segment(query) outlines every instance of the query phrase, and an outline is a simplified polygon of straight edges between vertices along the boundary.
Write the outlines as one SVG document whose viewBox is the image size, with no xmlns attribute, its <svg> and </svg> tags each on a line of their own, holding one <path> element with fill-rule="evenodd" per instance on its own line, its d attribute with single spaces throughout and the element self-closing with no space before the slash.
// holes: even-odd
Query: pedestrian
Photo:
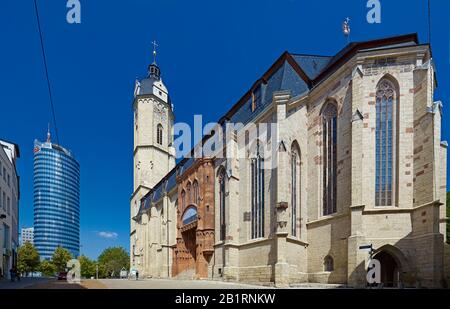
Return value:
<svg viewBox="0 0 450 309">
<path fill-rule="evenodd" d="M 15 270 L 15 275 L 17 279 L 17 280 L 19 283 L 21 279 L 21 275 L 18 269 L 16 267 Z"/>
<path fill-rule="evenodd" d="M 10 272 L 10 278 L 11 282 L 14 282 L 15 280 L 15 273 L 13 268 L 11 268 L 9 272 Z"/>
<path fill-rule="evenodd" d="M 139 272 L 140 271 L 136 270 L 136 280 L 139 280 Z"/>
</svg>

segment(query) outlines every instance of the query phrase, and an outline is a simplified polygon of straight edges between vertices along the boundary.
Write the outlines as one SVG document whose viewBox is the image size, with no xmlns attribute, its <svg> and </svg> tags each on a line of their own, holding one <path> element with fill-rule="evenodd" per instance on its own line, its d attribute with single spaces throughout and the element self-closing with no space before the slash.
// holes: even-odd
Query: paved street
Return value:
<svg viewBox="0 0 450 309">
<path fill-rule="evenodd" d="M 156 279 L 138 280 L 140 281 L 130 280 L 109 279 L 105 280 L 90 280 L 83 282 L 83 285 L 89 284 L 89 281 L 99 282 L 97 283 L 98 288 L 119 289 L 274 289 L 274 287 L 270 287 L 258 285 L 254 285 L 230 282 L 199 280 L 178 280 Z M 328 289 L 345 288 L 345 286 L 329 284 L 304 283 L 306 284 L 300 284 L 290 287 L 294 289 Z M 100 287 L 98 283 L 100 283 L 105 287 Z"/>
<path fill-rule="evenodd" d="M 176 280 L 158 279 L 138 280 L 140 281 L 130 280 L 108 279 L 109 280 L 99 280 L 106 288 L 113 289 L 268 289 L 268 287 L 235 283 L 221 282 L 217 281 L 195 280 Z"/>
<path fill-rule="evenodd" d="M 59 281 L 55 279 L 37 278 L 23 278 L 20 282 L 0 281 L 0 289 L 179 289 L 181 290 L 196 289 L 273 289 L 273 287 L 246 284 L 230 282 L 200 280 L 178 280 L 156 279 L 133 280 L 111 279 L 89 280 L 84 280 L 79 284 L 70 284 L 64 281 Z M 301 284 L 291 287 L 295 289 L 326 289 L 343 288 L 342 286 L 321 284 L 314 284 Z"/>
<path fill-rule="evenodd" d="M 31 278 L 23 278 L 20 282 L 0 281 L 0 289 L 268 289 L 268 287 L 235 283 L 231 283 L 215 281 L 193 280 L 174 280 L 158 279 L 130 280 L 112 279 L 90 280 L 84 280 L 79 284 L 70 284 L 64 281 L 59 281 L 55 279 Z"/>
<path fill-rule="evenodd" d="M 27 288 L 34 285 L 47 283 L 50 279 L 42 278 L 21 278 L 21 280 L 19 283 L 18 281 L 12 282 L 9 280 L 3 279 L 5 280 L 0 280 L 0 289 L 20 289 Z"/>
</svg>

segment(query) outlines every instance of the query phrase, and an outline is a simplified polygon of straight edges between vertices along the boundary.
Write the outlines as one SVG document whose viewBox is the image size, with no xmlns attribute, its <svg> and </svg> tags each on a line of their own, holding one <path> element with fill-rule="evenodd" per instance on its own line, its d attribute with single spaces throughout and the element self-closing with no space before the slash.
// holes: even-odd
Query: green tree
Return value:
<svg viewBox="0 0 450 309">
<path fill-rule="evenodd" d="M 122 268 L 129 269 L 129 256 L 125 249 L 121 247 L 111 247 L 104 250 L 101 254 L 98 259 L 99 269 L 100 276 L 105 277 L 112 277 L 119 276 L 120 272 Z"/>
<path fill-rule="evenodd" d="M 78 259 L 80 263 L 81 272 L 81 276 L 85 278 L 90 278 L 96 275 L 96 262 L 83 255 L 81 255 Z"/>
<path fill-rule="evenodd" d="M 54 252 L 52 258 L 52 262 L 55 267 L 57 272 L 61 272 L 66 270 L 67 266 L 67 262 L 72 259 L 72 255 L 70 253 L 67 249 L 61 247 L 57 247 Z"/>
<path fill-rule="evenodd" d="M 37 270 L 40 263 L 40 257 L 38 252 L 34 246 L 34 245 L 28 242 L 25 243 L 25 244 L 18 248 L 18 256 L 17 267 L 20 273 L 24 273 L 28 274 Z"/>
<path fill-rule="evenodd" d="M 447 193 L 446 201 L 447 213 L 447 218 L 450 218 L 450 191 L 448 192 Z M 450 245 L 450 222 L 447 222 L 447 243 L 449 243 Z"/>
<path fill-rule="evenodd" d="M 50 276 L 54 276 L 56 272 L 56 268 L 54 264 L 51 261 L 45 260 L 41 262 L 38 269 L 43 275 L 48 277 Z"/>
</svg>

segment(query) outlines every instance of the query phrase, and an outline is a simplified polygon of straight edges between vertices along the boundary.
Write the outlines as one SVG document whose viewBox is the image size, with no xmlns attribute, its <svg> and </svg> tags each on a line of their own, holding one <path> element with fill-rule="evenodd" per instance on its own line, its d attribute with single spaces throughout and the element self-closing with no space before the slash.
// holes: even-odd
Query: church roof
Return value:
<svg viewBox="0 0 450 309">
<path fill-rule="evenodd" d="M 312 84 L 316 85 L 325 79 L 339 68 L 343 64 L 350 59 L 359 52 L 373 50 L 378 50 L 394 48 L 399 47 L 405 47 L 418 45 L 418 38 L 417 34 L 408 34 L 399 36 L 383 38 L 374 40 L 358 42 L 354 42 L 349 44 L 340 51 L 331 59 L 327 65 L 313 81 L 312 79 Z"/>
<path fill-rule="evenodd" d="M 291 54 L 299 66 L 301 67 L 308 77 L 308 78 L 312 80 L 316 78 L 320 73 L 328 64 L 333 57 L 329 56 L 308 55 L 300 54 Z"/>
</svg>

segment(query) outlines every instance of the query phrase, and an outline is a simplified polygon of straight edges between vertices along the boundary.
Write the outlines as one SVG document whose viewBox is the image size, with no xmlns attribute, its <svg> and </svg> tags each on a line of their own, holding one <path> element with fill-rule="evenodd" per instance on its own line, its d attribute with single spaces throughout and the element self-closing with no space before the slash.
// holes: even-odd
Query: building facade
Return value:
<svg viewBox="0 0 450 309">
<path fill-rule="evenodd" d="M 48 135 L 47 141 L 43 143 L 36 140 L 34 149 L 34 244 L 40 255 L 41 259 L 51 259 L 54 252 L 57 247 L 62 247 L 66 249 L 75 257 L 79 256 L 80 244 L 80 168 L 79 164 L 73 155 L 67 150 L 56 144 L 50 142 L 50 135 Z"/>
<path fill-rule="evenodd" d="M 434 101 L 434 91 L 437 85 L 434 65 L 429 44 L 419 44 L 417 35 L 413 34 L 357 43 L 351 43 L 333 57 L 284 53 L 248 91 L 218 122 L 215 129 L 184 159 L 174 167 L 171 154 L 154 161 L 151 155 L 160 140 L 164 150 L 171 146 L 173 139 L 171 131 L 164 131 L 160 139 L 159 128 L 172 126 L 173 116 L 154 122 L 156 110 L 154 92 L 136 87 L 134 104 L 135 116 L 144 127 L 135 122 L 135 159 L 136 155 L 136 136 L 148 136 L 148 154 L 143 154 L 134 167 L 135 181 L 146 174 L 148 180 L 142 195 L 133 195 L 131 206 L 131 265 L 147 277 L 205 278 L 277 285 L 281 287 L 304 282 L 337 283 L 365 287 L 369 253 L 360 247 L 372 246 L 372 256 L 381 263 L 381 280 L 385 286 L 444 286 L 450 275 L 450 252 L 446 240 L 446 178 L 447 144 L 441 140 L 442 103 Z"/>
<path fill-rule="evenodd" d="M 21 230 L 21 234 L 20 241 L 21 245 L 26 244 L 24 243 L 29 243 L 34 245 L 34 228 L 32 227 L 28 228 L 22 228 Z"/>
<path fill-rule="evenodd" d="M 0 251 L 1 249 L 0 277 L 10 278 L 9 270 L 17 265 L 17 252 L 19 244 L 18 221 L 19 223 L 19 200 L 20 196 L 19 181 L 19 177 L 17 171 L 16 162 L 20 155 L 19 149 L 18 145 L 6 141 L 0 140 Z"/>
</svg>

